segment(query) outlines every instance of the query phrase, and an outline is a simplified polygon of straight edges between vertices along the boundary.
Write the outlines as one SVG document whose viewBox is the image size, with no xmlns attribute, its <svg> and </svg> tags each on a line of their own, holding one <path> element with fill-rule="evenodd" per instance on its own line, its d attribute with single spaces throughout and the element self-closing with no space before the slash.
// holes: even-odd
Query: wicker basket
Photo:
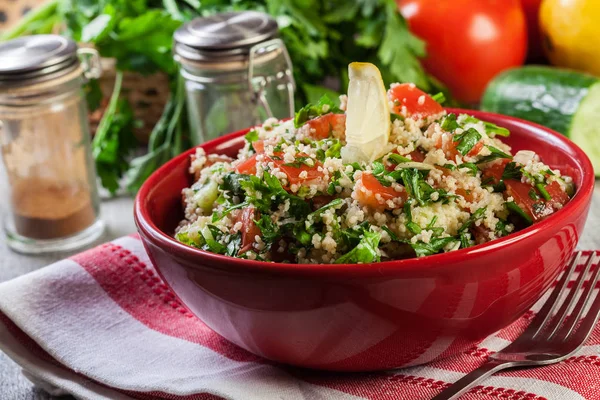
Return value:
<svg viewBox="0 0 600 400">
<path fill-rule="evenodd" d="M 134 111 L 135 117 L 143 123 L 134 132 L 137 138 L 142 142 L 147 142 L 149 135 L 160 116 L 168 98 L 169 92 L 169 81 L 166 74 L 160 73 L 147 76 L 129 72 L 124 75 L 122 91 L 129 101 Z M 21 17 L 33 8 L 43 3 L 45 0 L 0 0 L 0 31 L 7 29 L 18 22 Z M 112 92 L 116 73 L 114 59 L 102 59 L 103 73 L 99 81 L 104 98 L 103 107 L 95 112 L 90 113 L 90 131 L 94 134 Z"/>
</svg>

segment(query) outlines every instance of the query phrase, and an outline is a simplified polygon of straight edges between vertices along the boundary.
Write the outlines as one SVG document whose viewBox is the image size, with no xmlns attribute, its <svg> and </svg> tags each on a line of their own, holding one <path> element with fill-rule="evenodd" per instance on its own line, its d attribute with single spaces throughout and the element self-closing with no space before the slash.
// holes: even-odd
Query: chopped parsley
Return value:
<svg viewBox="0 0 600 400">
<path fill-rule="evenodd" d="M 294 120 L 294 124 L 296 128 L 298 128 L 308 121 L 314 118 L 330 113 L 340 114 L 345 113 L 330 99 L 324 94 L 320 99 L 316 105 L 309 104 L 299 110 L 296 114 Z"/>
<path fill-rule="evenodd" d="M 480 164 L 487 163 L 493 161 L 497 159 L 512 159 L 512 156 L 509 155 L 503 152 L 495 147 L 487 145 L 489 146 L 485 146 L 490 150 L 491 154 L 483 157 L 478 160 L 476 164 Z"/>
<path fill-rule="evenodd" d="M 458 142 L 456 149 L 463 156 L 468 154 L 482 137 L 480 133 L 474 128 L 469 128 L 468 130 L 464 131 L 459 134 L 455 134 L 453 138 L 453 142 Z"/>
</svg>

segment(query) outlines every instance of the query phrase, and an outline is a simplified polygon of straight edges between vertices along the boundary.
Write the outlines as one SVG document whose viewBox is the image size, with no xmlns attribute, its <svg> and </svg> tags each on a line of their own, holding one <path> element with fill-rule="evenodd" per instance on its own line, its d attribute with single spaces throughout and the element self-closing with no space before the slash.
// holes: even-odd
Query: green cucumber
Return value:
<svg viewBox="0 0 600 400">
<path fill-rule="evenodd" d="M 581 147 L 590 158 L 596 172 L 596 176 L 600 176 L 600 78 L 587 74 L 568 70 L 542 66 L 526 66 L 501 73 L 492 80 L 485 91 L 481 104 L 481 110 L 513 116 L 534 122 L 564 134 Z"/>
</svg>

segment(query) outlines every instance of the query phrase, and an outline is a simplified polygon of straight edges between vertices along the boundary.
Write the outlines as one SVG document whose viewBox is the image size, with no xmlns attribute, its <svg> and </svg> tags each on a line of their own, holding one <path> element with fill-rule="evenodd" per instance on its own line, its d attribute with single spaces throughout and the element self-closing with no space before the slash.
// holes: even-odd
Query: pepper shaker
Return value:
<svg viewBox="0 0 600 400">
<path fill-rule="evenodd" d="M 96 183 L 96 175 L 91 151 L 86 102 L 82 86 L 87 80 L 100 76 L 99 56 L 94 49 L 78 49 L 75 41 L 56 35 L 37 35 L 22 37 L 0 44 L 0 145 L 7 190 L 3 190 L 8 209 L 4 218 L 4 224 L 8 245 L 14 250 L 25 253 L 39 253 L 74 249 L 92 242 L 102 234 L 104 226 L 99 217 L 99 198 Z"/>
</svg>

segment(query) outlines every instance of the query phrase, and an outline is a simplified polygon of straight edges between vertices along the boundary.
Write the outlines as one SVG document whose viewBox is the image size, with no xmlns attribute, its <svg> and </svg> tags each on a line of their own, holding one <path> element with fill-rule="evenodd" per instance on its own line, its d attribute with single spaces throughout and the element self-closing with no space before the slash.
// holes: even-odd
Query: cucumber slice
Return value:
<svg viewBox="0 0 600 400">
<path fill-rule="evenodd" d="M 583 149 L 591 160 L 596 176 L 600 176 L 600 125 L 598 122 L 600 115 L 600 83 L 597 83 L 590 87 L 587 94 L 580 104 L 573 117 L 569 131 L 567 135 L 570 139 Z"/>
<path fill-rule="evenodd" d="M 596 122 L 600 113 L 600 78 L 591 75 L 569 70 L 543 66 L 526 66 L 503 72 L 491 81 L 482 98 L 481 109 L 524 119 L 546 126 L 567 136 L 586 151 L 591 160 L 595 170 L 596 176 L 600 176 L 600 127 Z"/>
</svg>

